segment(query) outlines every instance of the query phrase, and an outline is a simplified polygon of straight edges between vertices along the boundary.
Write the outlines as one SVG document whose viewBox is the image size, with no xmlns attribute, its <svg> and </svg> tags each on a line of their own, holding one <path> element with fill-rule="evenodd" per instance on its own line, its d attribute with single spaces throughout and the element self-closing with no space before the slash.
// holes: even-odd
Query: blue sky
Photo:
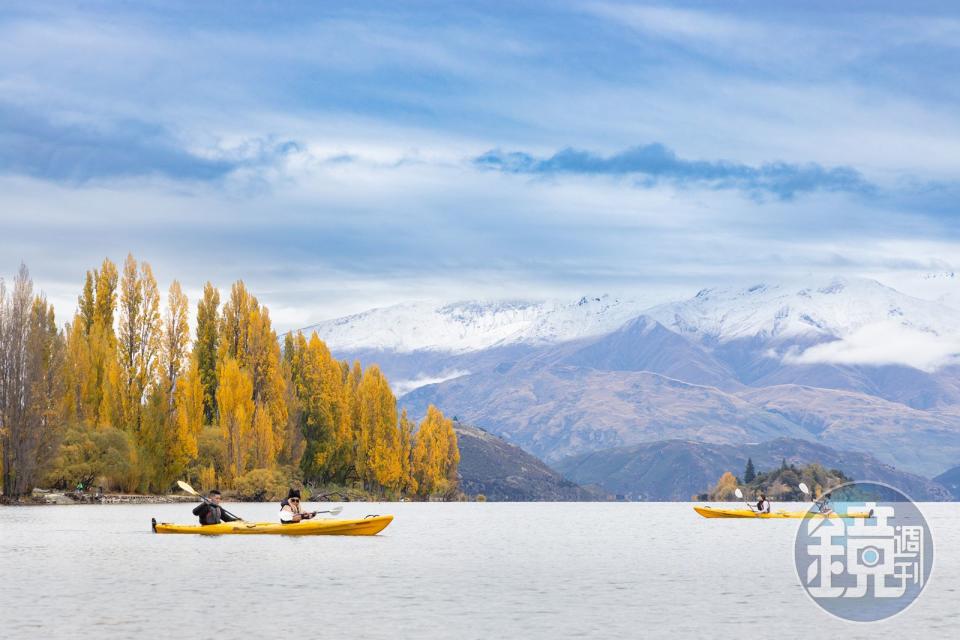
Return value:
<svg viewBox="0 0 960 640">
<path fill-rule="evenodd" d="M 960 166 L 960 13 L 952 3 L 802 3 L 619 3 L 613 2 L 437 3 L 109 3 L 8 5 L 0 13 L 0 274 L 12 274 L 23 259 L 66 320 L 85 272 L 105 256 L 120 261 L 128 251 L 151 262 L 164 288 L 177 277 L 194 297 L 208 278 L 223 289 L 240 277 L 270 306 L 281 329 L 402 300 L 566 296 L 612 292 L 664 298 L 720 282 L 784 278 L 810 274 L 867 275 L 923 295 L 921 275 L 960 267 L 957 227 Z"/>
</svg>

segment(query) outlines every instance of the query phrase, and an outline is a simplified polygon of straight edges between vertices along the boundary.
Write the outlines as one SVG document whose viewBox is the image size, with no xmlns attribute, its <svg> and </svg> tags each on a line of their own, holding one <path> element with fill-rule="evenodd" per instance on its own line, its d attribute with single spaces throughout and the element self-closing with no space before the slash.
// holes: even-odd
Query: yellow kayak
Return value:
<svg viewBox="0 0 960 640">
<path fill-rule="evenodd" d="M 152 528 L 155 533 L 218 535 L 231 534 L 315 535 L 335 535 L 368 536 L 376 535 L 393 521 L 393 515 L 377 515 L 359 519 L 313 519 L 290 524 L 282 524 L 278 522 L 254 522 L 238 521 L 211 525 L 158 523 L 152 520 Z"/>
<path fill-rule="evenodd" d="M 747 509 L 729 509 L 715 508 L 708 506 L 693 506 L 694 510 L 703 517 L 710 518 L 752 518 L 775 519 L 842 518 L 868 518 L 872 517 L 872 512 L 853 512 L 842 514 L 833 513 L 825 514 L 813 513 L 806 511 L 779 511 L 768 513 L 760 513 Z"/>
</svg>

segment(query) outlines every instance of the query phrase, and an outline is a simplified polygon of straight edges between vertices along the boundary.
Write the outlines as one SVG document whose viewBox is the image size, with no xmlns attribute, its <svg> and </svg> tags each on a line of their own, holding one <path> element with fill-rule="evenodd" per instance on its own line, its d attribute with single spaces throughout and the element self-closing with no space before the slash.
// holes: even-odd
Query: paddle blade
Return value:
<svg viewBox="0 0 960 640">
<path fill-rule="evenodd" d="M 809 489 L 805 483 L 802 482 L 798 485 L 800 489 L 804 494 L 808 495 L 810 494 L 810 490 Z"/>
<path fill-rule="evenodd" d="M 342 506 L 338 506 L 336 507 L 330 511 L 331 515 L 335 515 L 334 516 L 338 515 L 342 512 L 343 508 Z"/>
<path fill-rule="evenodd" d="M 735 494 L 737 498 L 742 499 L 743 499 L 744 495 L 740 488 L 739 487 L 735 489 Z"/>
<path fill-rule="evenodd" d="M 178 480 L 177 483 L 181 490 L 193 495 L 199 495 L 199 493 L 194 490 L 191 486 L 182 480 Z"/>
</svg>

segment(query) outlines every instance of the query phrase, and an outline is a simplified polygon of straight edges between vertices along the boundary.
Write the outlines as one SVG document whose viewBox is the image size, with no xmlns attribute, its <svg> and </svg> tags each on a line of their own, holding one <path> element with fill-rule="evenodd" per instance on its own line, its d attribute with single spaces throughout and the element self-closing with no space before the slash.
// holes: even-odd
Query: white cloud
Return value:
<svg viewBox="0 0 960 640">
<path fill-rule="evenodd" d="M 881 365 L 900 364 L 931 372 L 943 366 L 957 361 L 960 356 L 960 336 L 939 336 L 932 333 L 915 330 L 896 323 L 884 322 L 864 326 L 840 340 L 816 345 L 798 354 L 789 354 L 783 358 L 785 362 L 799 364 L 827 363 L 855 365 Z"/>
<path fill-rule="evenodd" d="M 421 376 L 413 379 L 399 380 L 391 384 L 392 389 L 395 395 L 399 397 L 416 389 L 431 384 L 436 384 L 459 377 L 470 374 L 469 370 L 456 370 L 447 372 L 440 376 Z"/>
</svg>

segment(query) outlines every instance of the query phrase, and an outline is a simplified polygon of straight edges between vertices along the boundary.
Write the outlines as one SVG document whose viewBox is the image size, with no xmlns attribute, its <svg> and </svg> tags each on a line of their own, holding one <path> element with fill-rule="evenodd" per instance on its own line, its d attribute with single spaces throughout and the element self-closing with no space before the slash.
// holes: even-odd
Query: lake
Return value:
<svg viewBox="0 0 960 640">
<path fill-rule="evenodd" d="M 395 522 L 377 537 L 169 536 L 151 534 L 149 521 L 194 522 L 187 504 L 0 508 L 0 638 L 95 638 L 210 637 L 215 633 L 367 638 L 465 638 L 650 637 L 691 638 L 800 637 L 814 631 L 817 637 L 870 638 L 889 632 L 892 637 L 954 637 L 960 617 L 960 504 L 921 504 L 933 532 L 936 550 L 932 579 L 918 601 L 900 616 L 881 623 L 858 625 L 833 619 L 808 599 L 795 574 L 792 548 L 798 520 L 708 520 L 695 515 L 689 503 L 347 503 L 341 518 L 393 512 Z M 274 504 L 226 504 L 246 519 L 274 520 L 278 507 Z"/>
</svg>

